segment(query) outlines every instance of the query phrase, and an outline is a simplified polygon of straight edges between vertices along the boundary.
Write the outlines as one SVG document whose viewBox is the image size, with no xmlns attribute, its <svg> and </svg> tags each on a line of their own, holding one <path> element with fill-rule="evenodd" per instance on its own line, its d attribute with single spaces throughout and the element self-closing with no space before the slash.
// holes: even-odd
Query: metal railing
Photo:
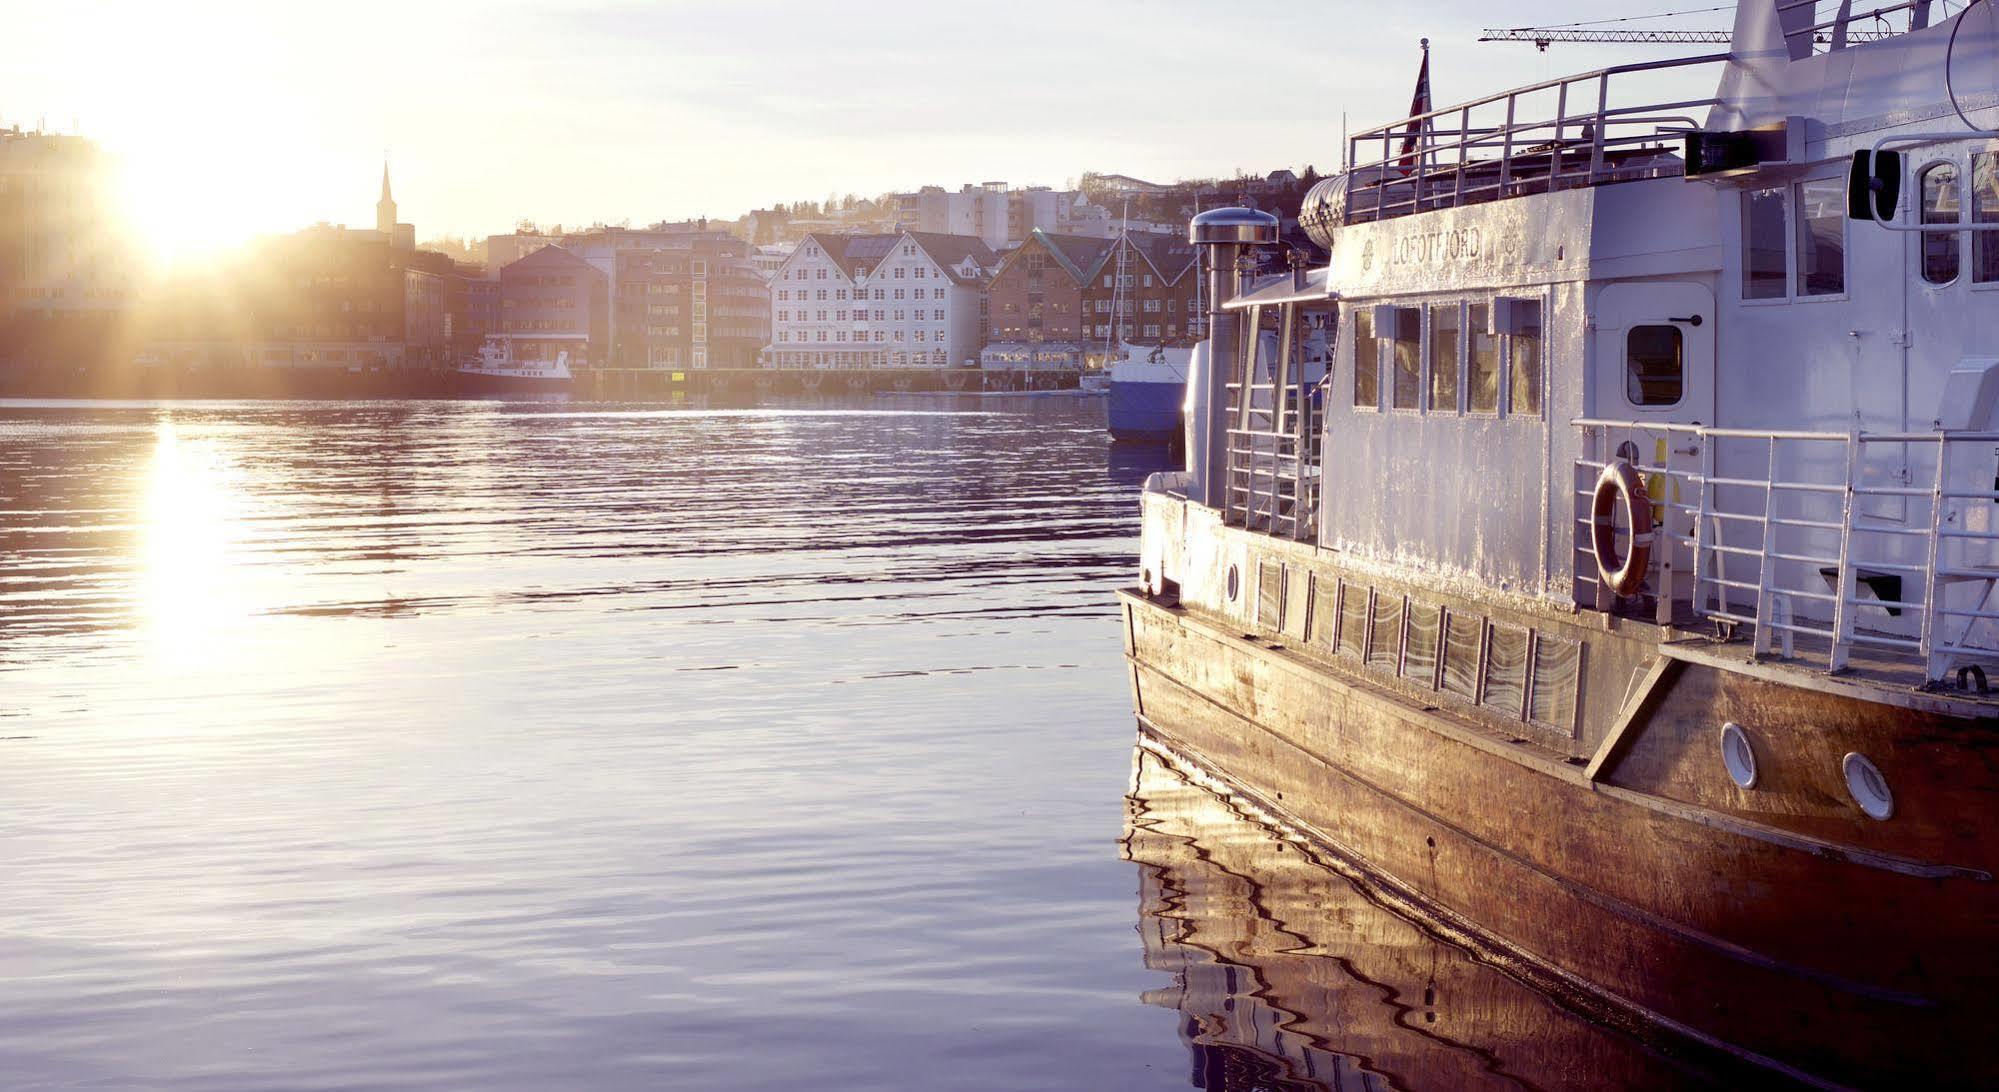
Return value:
<svg viewBox="0 0 1999 1092">
<path fill-rule="evenodd" d="M 1228 385 L 1226 485 L 1223 516 L 1228 524 L 1298 541 L 1315 541 L 1319 502 L 1321 409 L 1314 398 L 1318 386 L 1308 380 L 1301 352 L 1300 314 L 1295 306 L 1277 307 L 1280 328 L 1275 339 L 1262 336 L 1262 308 L 1252 308 L 1238 359 L 1246 362 Z"/>
<path fill-rule="evenodd" d="M 1353 224 L 1523 194 L 1584 187 L 1612 181 L 1680 175 L 1684 164 L 1663 142 L 1702 125 L 1690 112 L 1715 105 L 1715 97 L 1627 105 L 1613 95 L 1612 78 L 1726 62 L 1731 54 L 1719 53 L 1612 67 L 1546 81 L 1404 119 L 1350 136 L 1348 153 L 1353 185 L 1346 198 L 1345 223 Z"/>
<path fill-rule="evenodd" d="M 1577 532 L 1574 567 L 1578 602 L 1608 611 L 1620 604 L 1600 578 L 1591 546 L 1592 500 L 1597 477 L 1608 462 L 1624 458 L 1645 478 L 1656 535 L 1641 598 L 1651 597 L 1658 622 L 1671 623 L 1683 608 L 1698 617 L 1752 628 L 1755 653 L 1795 655 L 1797 637 L 1812 638 L 1829 671 L 1846 671 L 1856 649 L 1920 663 L 1927 683 L 1939 682 L 1962 660 L 1999 661 L 1999 610 L 1988 606 L 1999 583 L 1999 485 L 1993 461 L 1999 432 L 1847 433 L 1717 428 L 1682 424 L 1578 419 L 1585 441 L 1575 466 Z M 1968 589 L 1953 605 L 1951 589 Z"/>
</svg>

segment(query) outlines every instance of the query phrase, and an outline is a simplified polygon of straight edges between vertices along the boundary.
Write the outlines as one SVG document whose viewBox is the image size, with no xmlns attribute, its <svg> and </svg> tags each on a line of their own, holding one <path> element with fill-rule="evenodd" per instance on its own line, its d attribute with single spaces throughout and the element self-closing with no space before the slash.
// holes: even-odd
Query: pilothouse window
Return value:
<svg viewBox="0 0 1999 1092">
<path fill-rule="evenodd" d="M 1498 340 L 1491 330 L 1491 308 L 1485 303 L 1468 304 L 1468 336 L 1467 368 L 1468 406 L 1471 413 L 1497 414 L 1499 406 L 1500 362 Z"/>
<path fill-rule="evenodd" d="M 1429 407 L 1433 412 L 1454 413 L 1458 411 L 1458 350 L 1460 339 L 1459 305 L 1453 302 L 1430 306 L 1429 375 Z"/>
<path fill-rule="evenodd" d="M 1972 216 L 1975 223 L 1999 223 L 1999 156 L 1992 153 L 1977 153 L 1972 156 Z M 1992 231 L 1973 232 L 1973 281 L 1978 284 L 1999 281 L 1999 234 Z"/>
<path fill-rule="evenodd" d="M 1804 181 L 1794 189 L 1798 225 L 1797 242 L 1798 269 L 1797 290 L 1800 296 L 1835 295 L 1844 293 L 1845 209 L 1844 183 L 1839 178 Z"/>
<path fill-rule="evenodd" d="M 1626 358 L 1627 374 L 1627 399 L 1633 406 L 1648 407 L 1671 406 L 1681 401 L 1684 389 L 1684 347 L 1681 331 L 1674 325 L 1642 325 L 1632 327 L 1627 334 Z"/>
<path fill-rule="evenodd" d="M 1392 396 L 1394 409 L 1419 409 L 1422 389 L 1422 370 L 1420 332 L 1420 311 L 1413 308 L 1398 308 L 1395 312 L 1398 327 L 1393 333 L 1393 361 L 1394 367 Z"/>
<path fill-rule="evenodd" d="M 1379 406 L 1379 355 L 1372 314 L 1369 309 L 1363 308 L 1354 312 L 1354 406 L 1373 408 Z"/>
<path fill-rule="evenodd" d="M 1515 331 L 1509 336 L 1509 365 L 1510 371 L 1509 414 L 1539 416 L 1541 411 L 1542 367 L 1540 301 L 1520 300 L 1509 302 L 1509 308 L 1515 311 L 1510 327 Z"/>
<path fill-rule="evenodd" d="M 1954 224 L 1959 222 L 1961 205 L 1957 167 L 1953 163 L 1942 162 L 1930 165 L 1921 172 L 1919 186 L 1922 198 L 1921 215 L 1923 224 Z M 1960 253 L 1959 235 L 1954 232 L 1924 232 L 1920 235 L 1922 279 L 1932 284 L 1948 284 L 1959 276 Z"/>
<path fill-rule="evenodd" d="M 1786 257 L 1785 190 L 1779 187 L 1746 191 L 1744 195 L 1742 242 L 1743 298 L 1748 299 L 1775 299 L 1786 297 Z"/>
</svg>

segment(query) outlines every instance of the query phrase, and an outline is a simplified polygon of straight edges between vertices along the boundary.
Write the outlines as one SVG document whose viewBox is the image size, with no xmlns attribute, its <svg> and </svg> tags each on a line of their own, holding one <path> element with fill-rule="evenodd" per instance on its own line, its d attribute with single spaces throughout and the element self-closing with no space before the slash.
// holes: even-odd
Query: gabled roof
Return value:
<svg viewBox="0 0 1999 1092">
<path fill-rule="evenodd" d="M 940 233 L 911 231 L 904 234 L 920 247 L 955 281 L 962 284 L 983 283 L 985 273 L 998 265 L 997 255 L 978 237 Z M 958 268 L 969 256 L 979 268 L 979 276 L 969 278 L 961 275 Z"/>
<path fill-rule="evenodd" d="M 601 274 L 597 267 L 565 247 L 555 244 L 551 244 L 539 248 L 503 268 L 502 272 L 509 270 L 545 267 L 554 268 L 573 268 Z"/>
<path fill-rule="evenodd" d="M 1009 266 L 1032 245 L 1037 244 L 1054 259 L 1055 263 L 1079 286 L 1087 284 L 1108 255 L 1112 254 L 1113 240 L 1093 237 L 1055 234 L 1036 228 L 1031 231 L 1028 241 L 1008 253 L 1001 263 L 1002 267 Z"/>
<path fill-rule="evenodd" d="M 862 267 L 872 268 L 880 259 L 891 251 L 899 235 L 854 235 L 823 233 L 809 233 L 786 258 L 782 268 L 805 256 L 810 245 L 815 245 L 841 269 L 849 280 L 854 279 Z"/>
<path fill-rule="evenodd" d="M 1192 244 L 1178 234 L 1168 235 L 1148 232 L 1125 234 L 1134 251 L 1145 259 L 1167 284 L 1174 284 L 1191 269 L 1197 265 L 1197 254 Z"/>
</svg>

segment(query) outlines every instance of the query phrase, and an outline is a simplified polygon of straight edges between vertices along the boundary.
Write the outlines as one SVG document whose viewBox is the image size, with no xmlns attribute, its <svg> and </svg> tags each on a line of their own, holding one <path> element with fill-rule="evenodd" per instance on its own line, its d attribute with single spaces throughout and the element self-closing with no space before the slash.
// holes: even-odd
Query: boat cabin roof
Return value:
<svg viewBox="0 0 1999 1092">
<path fill-rule="evenodd" d="M 1243 310 L 1253 306 L 1293 303 L 1338 301 L 1339 295 L 1329 289 L 1330 267 L 1311 270 L 1305 275 L 1305 282 L 1301 287 L 1290 272 L 1260 278 L 1245 292 L 1224 305 L 1224 310 Z"/>
</svg>

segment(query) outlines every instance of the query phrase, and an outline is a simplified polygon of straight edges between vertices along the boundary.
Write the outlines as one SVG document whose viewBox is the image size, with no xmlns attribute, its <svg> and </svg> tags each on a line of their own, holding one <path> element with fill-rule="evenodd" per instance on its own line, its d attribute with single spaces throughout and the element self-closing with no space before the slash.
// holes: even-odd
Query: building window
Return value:
<svg viewBox="0 0 1999 1092">
<path fill-rule="evenodd" d="M 1654 324 L 1635 326 L 1628 330 L 1626 352 L 1627 378 L 1627 399 L 1634 406 L 1658 407 L 1675 405 L 1682 400 L 1684 384 L 1684 350 L 1681 330 L 1675 325 Z"/>
<path fill-rule="evenodd" d="M 1781 187 L 1746 191 L 1743 196 L 1742 247 L 1743 295 L 1744 299 L 1777 299 L 1786 296 L 1785 190 Z"/>
<path fill-rule="evenodd" d="M 1838 295 L 1845 292 L 1845 237 L 1846 227 L 1844 182 L 1839 179 L 1807 180 L 1796 185 L 1793 191 L 1797 220 L 1797 291 L 1800 296 Z"/>
<path fill-rule="evenodd" d="M 1432 412 L 1453 413 L 1458 411 L 1460 320 L 1459 304 L 1453 303 L 1431 305 L 1429 309 L 1430 331 L 1428 359 L 1429 377 L 1429 408 Z"/>
<path fill-rule="evenodd" d="M 1924 225 L 1959 223 L 1961 203 L 1956 165 L 1948 162 L 1939 162 L 1924 168 L 1919 177 L 1918 187 L 1921 197 L 1921 221 Z M 1921 274 L 1926 283 L 1947 284 L 1957 279 L 1960 265 L 1959 236 L 1956 232 L 1921 232 Z"/>
<path fill-rule="evenodd" d="M 1500 363 L 1497 339 L 1490 331 L 1490 304 L 1481 302 L 1467 305 L 1468 340 L 1467 361 L 1467 398 L 1469 411 L 1473 413 L 1497 414 L 1499 406 Z"/>
</svg>

